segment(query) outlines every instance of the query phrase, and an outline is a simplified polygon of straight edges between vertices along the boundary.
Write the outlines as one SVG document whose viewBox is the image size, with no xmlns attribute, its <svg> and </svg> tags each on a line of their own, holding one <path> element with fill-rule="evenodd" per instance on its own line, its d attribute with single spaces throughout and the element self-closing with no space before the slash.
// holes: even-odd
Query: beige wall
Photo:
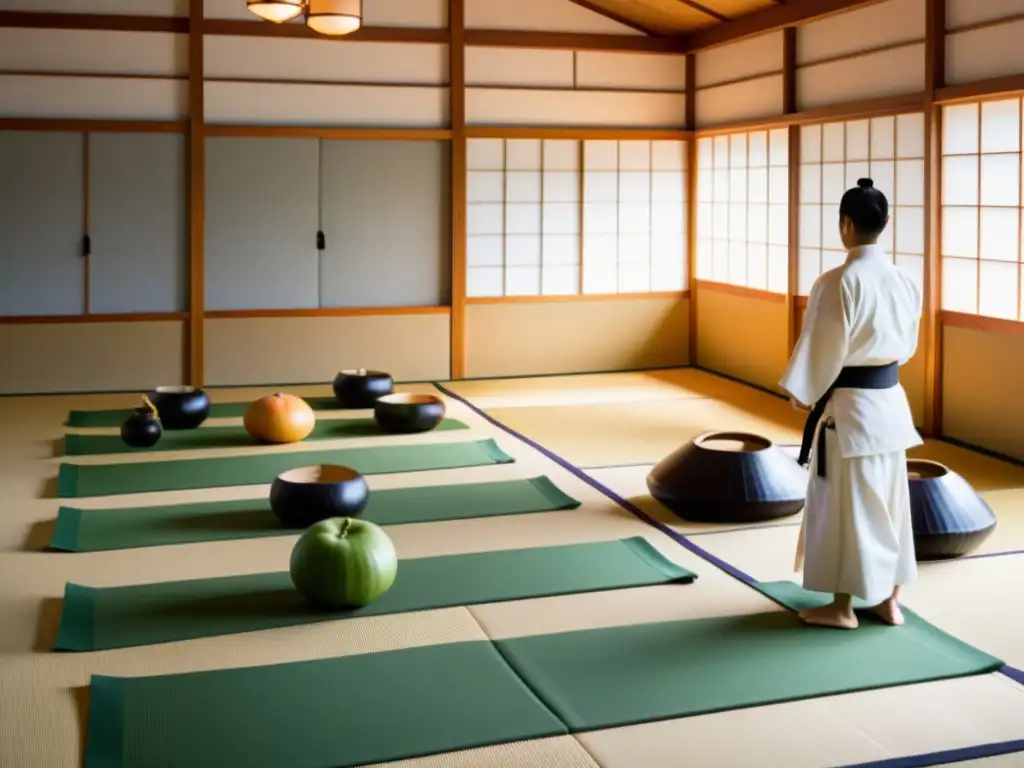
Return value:
<svg viewBox="0 0 1024 768">
<path fill-rule="evenodd" d="M 627 299 L 505 303 L 474 303 L 467 306 L 467 377 L 476 378 L 622 370 L 688 365 L 689 301 L 681 298 L 636 297 Z"/>
<path fill-rule="evenodd" d="M 698 287 L 697 304 L 697 340 L 696 363 L 703 368 L 730 376 L 746 382 L 778 391 L 777 384 L 783 373 L 788 359 L 787 310 L 782 296 L 743 295 L 739 291 L 703 284 Z"/>
<path fill-rule="evenodd" d="M 119 322 L 0 324 L 0 394 L 146 390 L 152 386 L 180 384 L 185 379 L 184 362 L 185 323 L 180 321 Z"/>
<path fill-rule="evenodd" d="M 388 371 L 397 381 L 447 379 L 450 371 L 450 316 L 446 311 L 422 314 L 371 315 L 339 317 L 288 317 L 207 319 L 205 323 L 205 381 L 211 386 L 232 385 L 318 383 L 332 381 L 339 369 L 366 368 Z"/>
<path fill-rule="evenodd" d="M 1021 375 L 1020 361 L 1024 358 L 1024 334 L 947 326 L 943 330 L 943 385 L 942 398 L 943 432 L 950 437 L 980 447 L 1024 460 L 1024 379 Z"/>
</svg>

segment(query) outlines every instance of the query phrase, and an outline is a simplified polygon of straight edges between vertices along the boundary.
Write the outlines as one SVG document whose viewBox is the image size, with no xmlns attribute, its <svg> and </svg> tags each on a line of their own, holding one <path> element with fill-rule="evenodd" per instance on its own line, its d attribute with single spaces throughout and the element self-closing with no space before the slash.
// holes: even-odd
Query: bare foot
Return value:
<svg viewBox="0 0 1024 768">
<path fill-rule="evenodd" d="M 904 624 L 904 618 L 897 600 L 892 597 L 880 604 L 871 608 L 871 612 L 885 623 L 894 626 L 899 626 Z"/>
<path fill-rule="evenodd" d="M 813 609 L 801 611 L 798 615 L 806 624 L 844 629 L 856 629 L 859 625 L 858 619 L 851 609 L 834 602 L 828 605 Z"/>
</svg>

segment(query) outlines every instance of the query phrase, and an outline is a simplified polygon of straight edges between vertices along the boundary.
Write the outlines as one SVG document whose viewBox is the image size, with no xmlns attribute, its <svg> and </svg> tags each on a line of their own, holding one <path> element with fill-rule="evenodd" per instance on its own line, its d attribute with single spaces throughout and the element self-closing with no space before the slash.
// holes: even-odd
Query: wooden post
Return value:
<svg viewBox="0 0 1024 768">
<path fill-rule="evenodd" d="M 189 313 L 187 340 L 188 357 L 187 374 L 189 383 L 194 386 L 202 386 L 204 382 L 204 347 L 205 271 L 204 251 L 205 223 L 205 129 L 204 106 L 204 46 L 203 35 L 204 21 L 203 0 L 189 0 L 189 133 L 188 137 L 189 179 Z"/>
<path fill-rule="evenodd" d="M 696 56 L 691 53 L 685 56 L 685 127 L 690 133 L 687 149 L 687 253 L 689 299 L 688 334 L 688 361 L 690 365 L 698 366 L 697 303 L 697 247 L 698 193 L 698 158 L 696 128 Z"/>
<path fill-rule="evenodd" d="M 925 217 L 924 311 L 921 330 L 921 347 L 925 355 L 924 432 L 927 436 L 937 437 L 942 435 L 942 338 L 941 315 L 941 126 L 942 116 L 941 107 L 935 104 L 936 92 L 945 85 L 946 0 L 927 0 L 926 15 L 925 170 Z"/>
<path fill-rule="evenodd" d="M 452 222 L 451 315 L 451 379 L 460 379 L 466 376 L 466 274 L 467 150 L 465 107 L 465 15 L 464 0 L 449 0 L 449 55 L 451 150 L 451 218 Z"/>
<path fill-rule="evenodd" d="M 796 345 L 802 326 L 801 310 L 797 298 L 799 286 L 800 180 L 801 130 L 799 125 L 789 125 L 788 130 L 789 145 L 788 172 L 788 285 L 786 298 L 787 336 L 787 353 L 791 354 Z M 797 113 L 796 77 L 797 72 L 796 55 L 796 42 L 797 30 L 794 26 L 783 29 L 783 112 L 787 115 Z"/>
</svg>

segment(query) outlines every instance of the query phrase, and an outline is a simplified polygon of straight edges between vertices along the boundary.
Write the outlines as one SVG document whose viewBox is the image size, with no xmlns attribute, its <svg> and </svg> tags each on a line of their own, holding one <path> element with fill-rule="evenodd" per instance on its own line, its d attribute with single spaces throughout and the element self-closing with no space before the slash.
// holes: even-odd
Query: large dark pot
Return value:
<svg viewBox="0 0 1024 768">
<path fill-rule="evenodd" d="M 374 406 L 375 420 L 383 431 L 391 433 L 414 433 L 425 432 L 435 429 L 443 420 L 446 413 L 446 406 L 442 399 L 433 395 L 419 394 L 392 394 L 378 399 Z"/>
<path fill-rule="evenodd" d="M 909 481 L 912 521 L 917 561 L 926 561 L 950 559 L 965 555 L 976 549 L 991 535 L 997 524 L 996 515 L 964 478 L 938 462 L 910 458 L 907 463 Z"/>
<path fill-rule="evenodd" d="M 335 396 L 342 406 L 348 408 L 371 408 L 379 397 L 393 394 L 394 383 L 392 377 L 386 372 L 362 369 L 353 369 L 340 371 L 334 379 L 333 388 Z"/>
<path fill-rule="evenodd" d="M 132 415 L 122 425 L 120 431 L 121 440 L 128 446 L 135 448 L 149 448 L 155 445 L 162 437 L 163 429 L 156 409 L 148 397 L 143 396 L 143 407 L 135 409 Z"/>
<path fill-rule="evenodd" d="M 697 437 L 659 462 L 648 475 L 647 485 L 654 498 L 681 518 L 690 521 L 712 523 L 757 523 L 794 515 L 804 507 L 808 479 L 807 472 L 792 458 L 766 438 L 748 433 L 712 432 Z"/>
<path fill-rule="evenodd" d="M 169 430 L 187 430 L 199 427 L 209 416 L 211 405 L 210 397 L 201 389 L 189 386 L 160 386 L 147 395 L 156 408 L 164 429 Z"/>
<path fill-rule="evenodd" d="M 357 517 L 364 511 L 369 499 L 369 489 L 364 477 L 349 467 L 334 465 L 317 465 L 289 470 L 278 475 L 273 482 L 270 491 L 270 505 L 276 516 L 288 527 L 305 528 L 325 519 L 343 517 Z"/>
</svg>

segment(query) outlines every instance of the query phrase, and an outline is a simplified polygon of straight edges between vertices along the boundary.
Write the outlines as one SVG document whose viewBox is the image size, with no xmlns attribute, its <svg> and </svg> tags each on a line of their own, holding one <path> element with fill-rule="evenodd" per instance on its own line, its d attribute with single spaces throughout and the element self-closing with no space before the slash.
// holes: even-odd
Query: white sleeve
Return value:
<svg viewBox="0 0 1024 768">
<path fill-rule="evenodd" d="M 920 325 L 921 318 L 923 311 L 923 297 L 921 291 L 917 288 L 916 284 L 911 283 L 915 302 L 915 310 L 912 316 L 911 326 L 908 330 L 908 347 L 906 353 L 898 362 L 899 367 L 905 366 L 916 353 L 919 341 Z"/>
<path fill-rule="evenodd" d="M 811 405 L 820 399 L 835 380 L 844 366 L 847 357 L 849 317 L 852 302 L 842 280 L 829 279 L 824 281 L 819 280 L 812 291 L 804 318 L 802 330 L 785 373 L 779 385 L 800 403 Z"/>
</svg>

